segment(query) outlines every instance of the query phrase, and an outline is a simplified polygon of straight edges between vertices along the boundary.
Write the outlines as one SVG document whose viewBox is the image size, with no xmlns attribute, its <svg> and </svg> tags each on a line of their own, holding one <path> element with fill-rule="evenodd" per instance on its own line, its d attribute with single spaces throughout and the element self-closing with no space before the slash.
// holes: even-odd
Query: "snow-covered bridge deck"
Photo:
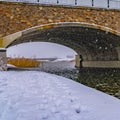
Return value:
<svg viewBox="0 0 120 120">
<path fill-rule="evenodd" d="M 48 4 L 61 5 L 76 6 L 85 6 L 92 7 L 103 8 L 120 9 L 120 0 L 2 0 L 2 1 L 17 2 L 33 3 L 38 4 Z"/>
</svg>

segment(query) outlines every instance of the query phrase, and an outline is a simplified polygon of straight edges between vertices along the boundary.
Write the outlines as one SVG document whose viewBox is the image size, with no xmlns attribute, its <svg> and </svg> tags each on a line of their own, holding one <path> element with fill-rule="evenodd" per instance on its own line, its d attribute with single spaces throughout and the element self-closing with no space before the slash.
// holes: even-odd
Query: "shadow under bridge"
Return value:
<svg viewBox="0 0 120 120">
<path fill-rule="evenodd" d="M 14 45 L 21 43 L 37 41 L 47 42 L 51 42 L 61 44 L 71 48 L 75 50 L 78 54 L 78 55 L 82 55 L 84 62 L 85 62 L 92 65 L 85 66 L 87 67 L 94 67 L 90 62 L 103 62 L 104 60 L 104 63 L 120 61 L 120 36 L 114 34 L 110 32 L 94 28 L 81 26 L 58 26 L 56 27 L 44 29 L 39 29 L 29 32 L 24 33 L 23 35 L 12 42 L 8 47 Z M 110 65 L 111 63 L 107 66 L 112 67 Z M 120 63 L 118 63 L 119 65 L 120 68 Z M 104 64 L 103 66 L 105 67 Z"/>
</svg>

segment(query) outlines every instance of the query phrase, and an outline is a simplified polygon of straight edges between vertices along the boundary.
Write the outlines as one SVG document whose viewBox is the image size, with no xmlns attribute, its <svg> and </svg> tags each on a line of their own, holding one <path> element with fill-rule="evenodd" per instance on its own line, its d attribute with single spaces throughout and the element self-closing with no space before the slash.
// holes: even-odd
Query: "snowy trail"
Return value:
<svg viewBox="0 0 120 120">
<path fill-rule="evenodd" d="M 34 71 L 26 71 L 22 72 L 20 71 L 18 72 L 10 71 L 8 72 L 0 72 L 0 120 L 120 120 L 120 100 L 113 97 L 97 91 L 93 89 L 89 88 L 70 80 L 66 78 L 46 73 Z"/>
</svg>

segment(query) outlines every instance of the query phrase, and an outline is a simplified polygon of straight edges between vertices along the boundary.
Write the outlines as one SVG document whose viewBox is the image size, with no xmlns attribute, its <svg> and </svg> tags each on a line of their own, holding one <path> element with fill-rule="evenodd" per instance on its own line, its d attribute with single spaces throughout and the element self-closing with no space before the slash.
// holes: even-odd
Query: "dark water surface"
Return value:
<svg viewBox="0 0 120 120">
<path fill-rule="evenodd" d="M 96 89 L 104 92 L 111 95 L 116 97 L 120 99 L 120 68 L 116 69 L 118 68 L 84 68 L 78 69 L 74 68 L 74 64 L 73 63 L 63 62 L 59 62 L 57 63 L 50 63 L 46 64 L 43 66 L 39 68 L 35 69 L 19 69 L 22 70 L 33 70 L 42 71 L 58 75 L 68 78 L 73 79 L 73 80 L 85 85 Z M 12 69 L 15 70 L 17 69 Z"/>
<path fill-rule="evenodd" d="M 120 99 L 120 69 L 112 68 L 83 68 L 81 69 L 68 69 L 60 71 L 47 71 L 47 72 L 55 74 L 69 78 L 74 80 L 80 83 L 85 85 L 96 89 L 104 92 L 108 94 L 116 97 Z"/>
</svg>

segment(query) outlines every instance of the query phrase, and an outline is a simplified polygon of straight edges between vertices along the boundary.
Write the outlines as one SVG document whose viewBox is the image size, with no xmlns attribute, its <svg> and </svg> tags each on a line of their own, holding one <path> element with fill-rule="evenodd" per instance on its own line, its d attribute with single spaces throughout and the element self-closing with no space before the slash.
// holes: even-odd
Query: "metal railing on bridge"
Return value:
<svg viewBox="0 0 120 120">
<path fill-rule="evenodd" d="M 116 9 L 120 9 L 120 0 L 0 0 L 1 1 L 16 2 L 22 2 L 29 3 L 44 4 L 50 4 L 59 5 L 74 6 L 85 6 L 90 7 L 103 8 Z"/>
</svg>

